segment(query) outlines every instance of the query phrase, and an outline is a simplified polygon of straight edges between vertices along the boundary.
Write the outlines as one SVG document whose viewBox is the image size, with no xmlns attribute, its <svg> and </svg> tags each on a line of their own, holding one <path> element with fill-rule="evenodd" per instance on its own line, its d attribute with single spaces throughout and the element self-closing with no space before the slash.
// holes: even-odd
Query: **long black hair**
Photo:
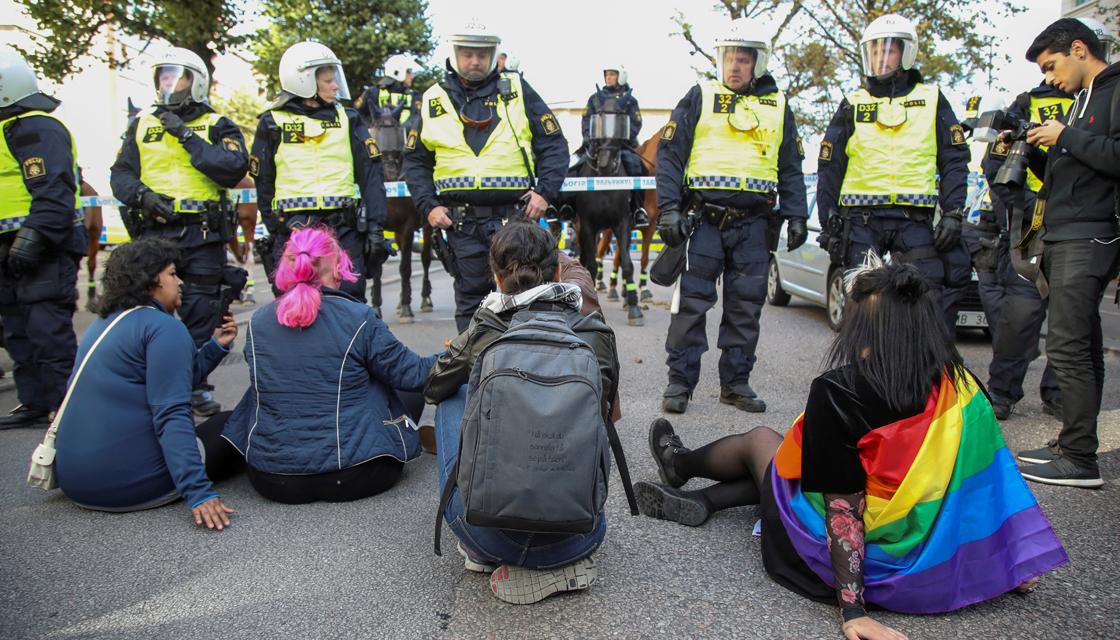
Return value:
<svg viewBox="0 0 1120 640">
<path fill-rule="evenodd" d="M 100 317 L 104 318 L 115 312 L 150 303 L 152 299 L 150 291 L 158 282 L 159 275 L 165 268 L 179 260 L 180 252 L 170 241 L 160 238 L 145 238 L 116 247 L 109 255 L 101 281 L 102 292 L 94 310 Z"/>
<path fill-rule="evenodd" d="M 492 271 L 501 278 L 503 293 L 516 294 L 555 279 L 559 259 L 556 248 L 556 241 L 549 231 L 535 223 L 524 221 L 519 221 L 508 224 L 495 234 L 492 239 L 489 260 Z"/>
<path fill-rule="evenodd" d="M 841 328 L 826 357 L 827 366 L 840 369 L 852 384 L 857 373 L 864 378 L 892 410 L 901 411 L 924 404 L 934 383 L 944 374 L 955 380 L 965 374 L 963 360 L 950 337 L 940 310 L 928 292 L 929 286 L 916 266 L 896 261 L 883 265 L 876 256 L 871 256 L 864 266 L 852 271 L 846 278 L 848 299 Z"/>
</svg>

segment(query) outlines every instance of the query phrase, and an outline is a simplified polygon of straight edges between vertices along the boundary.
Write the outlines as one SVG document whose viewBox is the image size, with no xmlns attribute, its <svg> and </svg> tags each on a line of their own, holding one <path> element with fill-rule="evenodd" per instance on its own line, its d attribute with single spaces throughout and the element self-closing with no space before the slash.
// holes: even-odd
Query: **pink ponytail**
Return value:
<svg viewBox="0 0 1120 640">
<path fill-rule="evenodd" d="M 284 292 L 277 302 L 277 318 L 281 325 L 293 328 L 306 328 L 316 320 L 320 308 L 322 280 L 327 269 L 332 269 L 336 279 L 352 282 L 357 281 L 357 276 L 352 270 L 352 262 L 349 256 L 340 246 L 329 229 L 321 227 L 301 229 L 293 232 L 284 249 L 275 277 L 276 287 Z"/>
</svg>

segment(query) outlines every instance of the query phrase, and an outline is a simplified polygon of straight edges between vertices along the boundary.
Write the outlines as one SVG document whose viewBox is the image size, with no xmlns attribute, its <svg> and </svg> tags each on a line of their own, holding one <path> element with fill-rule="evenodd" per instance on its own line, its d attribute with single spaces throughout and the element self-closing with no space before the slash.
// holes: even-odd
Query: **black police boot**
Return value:
<svg viewBox="0 0 1120 640">
<path fill-rule="evenodd" d="M 197 417 L 208 418 L 216 414 L 221 411 L 221 405 L 217 402 L 213 400 L 213 396 L 211 390 L 204 388 L 192 390 L 191 403 L 192 410 Z"/>
<path fill-rule="evenodd" d="M 733 388 L 729 387 L 725 387 L 721 388 L 720 399 L 720 403 L 731 405 L 746 412 L 759 413 L 766 411 L 766 403 L 762 401 L 748 384 L 742 384 Z"/>
<path fill-rule="evenodd" d="M 23 428 L 28 428 L 45 427 L 49 426 L 51 418 L 49 411 L 35 408 L 21 404 L 15 408 L 7 415 L 0 418 L 0 430 Z"/>
<path fill-rule="evenodd" d="M 641 229 L 649 226 L 650 222 L 648 215 L 644 207 L 639 207 L 633 211 L 633 229 Z"/>
<path fill-rule="evenodd" d="M 1009 402 L 993 396 L 991 403 L 995 417 L 1000 421 L 1007 420 L 1010 416 L 1014 407 L 1014 403 Z"/>
<path fill-rule="evenodd" d="M 681 414 L 685 412 L 690 398 L 691 392 L 683 385 L 676 383 L 670 383 L 663 393 L 662 408 L 664 412 Z"/>
</svg>

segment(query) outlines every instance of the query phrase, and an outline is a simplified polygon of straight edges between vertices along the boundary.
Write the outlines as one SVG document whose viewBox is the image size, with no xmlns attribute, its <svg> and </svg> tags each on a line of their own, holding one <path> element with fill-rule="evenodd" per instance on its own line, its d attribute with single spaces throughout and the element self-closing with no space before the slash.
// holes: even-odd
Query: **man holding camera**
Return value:
<svg viewBox="0 0 1120 640">
<path fill-rule="evenodd" d="M 1103 351 L 1099 307 L 1108 282 L 1117 275 L 1120 258 L 1120 226 L 1117 219 L 1116 183 L 1120 178 L 1120 103 L 1114 95 L 1120 79 L 1120 66 L 1105 63 L 1107 53 L 1096 33 L 1082 22 L 1067 18 L 1054 22 L 1038 35 L 1026 53 L 1027 60 L 1038 63 L 1048 85 L 1077 96 L 1064 122 L 1053 118 L 1027 132 L 1027 143 L 1050 148 L 1046 153 L 1032 153 L 1031 168 L 1044 179 L 1033 213 L 1032 227 L 1040 224 L 1043 247 L 1041 268 L 1050 292 L 1047 356 L 1056 373 L 1063 400 L 1062 414 L 1063 426 L 1058 438 L 1041 449 L 1019 452 L 1018 459 L 1031 465 L 1022 468 L 1024 478 L 1042 483 L 1088 488 L 1103 487 L 1097 461 L 1097 418 L 1101 403 L 1104 374 Z"/>
</svg>

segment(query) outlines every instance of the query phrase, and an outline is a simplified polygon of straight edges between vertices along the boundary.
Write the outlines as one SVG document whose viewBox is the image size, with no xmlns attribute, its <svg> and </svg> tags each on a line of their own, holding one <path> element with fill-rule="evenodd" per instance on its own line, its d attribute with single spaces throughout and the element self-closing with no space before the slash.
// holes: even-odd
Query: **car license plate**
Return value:
<svg viewBox="0 0 1120 640">
<path fill-rule="evenodd" d="M 988 327 L 988 322 L 986 316 L 982 311 L 959 311 L 957 319 L 957 326 L 966 327 Z"/>
</svg>

